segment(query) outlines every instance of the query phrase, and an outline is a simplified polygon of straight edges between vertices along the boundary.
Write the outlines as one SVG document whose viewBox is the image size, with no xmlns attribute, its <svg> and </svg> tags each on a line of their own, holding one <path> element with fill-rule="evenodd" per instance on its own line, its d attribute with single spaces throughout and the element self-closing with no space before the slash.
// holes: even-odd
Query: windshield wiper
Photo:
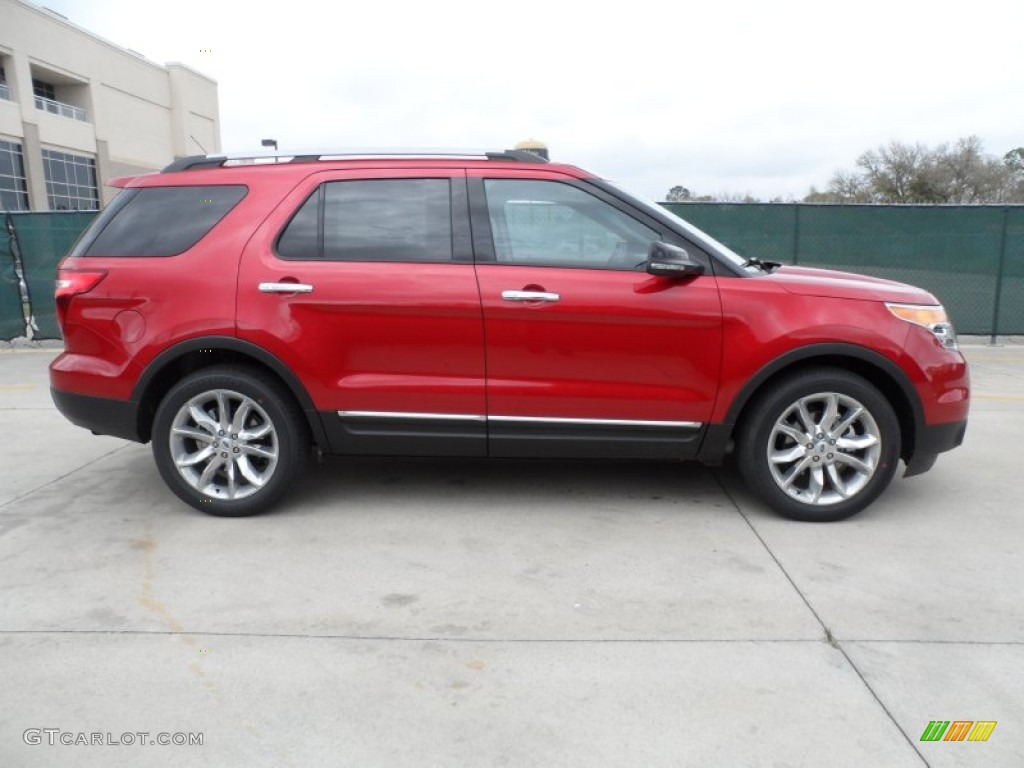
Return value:
<svg viewBox="0 0 1024 768">
<path fill-rule="evenodd" d="M 742 267 L 755 266 L 767 272 L 770 272 L 782 266 L 782 263 L 768 260 L 762 260 L 753 256 L 753 258 L 749 258 L 743 263 Z"/>
</svg>

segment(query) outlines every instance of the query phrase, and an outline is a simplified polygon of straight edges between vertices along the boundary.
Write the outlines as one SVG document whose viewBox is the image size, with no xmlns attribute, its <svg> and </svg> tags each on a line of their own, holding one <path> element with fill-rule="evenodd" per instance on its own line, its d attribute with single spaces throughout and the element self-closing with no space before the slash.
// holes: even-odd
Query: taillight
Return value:
<svg viewBox="0 0 1024 768">
<path fill-rule="evenodd" d="M 66 311 L 70 300 L 77 295 L 87 293 L 96 287 L 108 273 L 102 270 L 77 270 L 60 268 L 58 272 L 55 288 L 55 301 L 57 309 L 57 320 L 63 330 Z"/>
<path fill-rule="evenodd" d="M 106 271 L 96 270 L 85 270 L 59 269 L 56 284 L 55 297 L 56 301 L 66 300 L 77 294 L 86 293 L 94 288 L 107 275 Z"/>
</svg>

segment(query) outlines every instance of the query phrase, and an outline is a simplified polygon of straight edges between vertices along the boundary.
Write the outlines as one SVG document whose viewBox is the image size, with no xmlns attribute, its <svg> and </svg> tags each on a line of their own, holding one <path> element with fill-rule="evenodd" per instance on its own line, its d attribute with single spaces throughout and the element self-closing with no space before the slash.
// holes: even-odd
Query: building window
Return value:
<svg viewBox="0 0 1024 768">
<path fill-rule="evenodd" d="M 50 210 L 95 210 L 99 208 L 98 186 L 94 158 L 44 149 L 42 150 L 48 205 Z"/>
<path fill-rule="evenodd" d="M 0 211 L 29 211 L 28 191 L 21 144 L 0 140 Z"/>
<path fill-rule="evenodd" d="M 0 65 L 0 99 L 8 100 L 12 100 L 10 89 L 6 82 L 6 77 L 3 65 Z"/>
<path fill-rule="evenodd" d="M 56 101 L 55 89 L 53 84 L 37 79 L 32 79 L 34 95 L 40 97 Z"/>
</svg>

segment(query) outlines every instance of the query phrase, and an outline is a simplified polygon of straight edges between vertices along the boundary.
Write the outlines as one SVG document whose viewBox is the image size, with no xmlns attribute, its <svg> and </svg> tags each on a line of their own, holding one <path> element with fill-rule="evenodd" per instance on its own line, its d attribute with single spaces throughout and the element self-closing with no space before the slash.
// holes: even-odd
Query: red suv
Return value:
<svg viewBox="0 0 1024 768">
<path fill-rule="evenodd" d="M 766 503 L 786 516 L 809 521 L 839 520 L 861 510 L 883 491 L 903 459 L 908 476 L 929 470 L 938 454 L 962 443 L 969 403 L 968 370 L 945 312 L 931 293 L 891 281 L 744 258 L 657 205 L 646 203 L 576 167 L 548 163 L 525 151 L 474 154 L 316 154 L 269 158 L 206 156 L 182 158 L 158 173 L 113 181 L 124 189 L 84 234 L 60 267 L 55 298 L 67 350 L 51 364 L 52 397 L 68 420 L 99 433 L 152 443 L 157 467 L 174 494 L 202 511 L 229 517 L 258 513 L 279 499 L 300 473 L 311 446 L 331 455 L 369 455 L 697 460 L 714 466 L 734 452 L 744 478 Z"/>
</svg>

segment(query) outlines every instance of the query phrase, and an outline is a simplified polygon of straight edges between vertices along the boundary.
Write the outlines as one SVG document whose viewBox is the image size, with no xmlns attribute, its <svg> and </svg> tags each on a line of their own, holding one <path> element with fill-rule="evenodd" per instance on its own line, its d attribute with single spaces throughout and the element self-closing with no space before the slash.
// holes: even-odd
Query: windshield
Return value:
<svg viewBox="0 0 1024 768">
<path fill-rule="evenodd" d="M 742 267 L 747 266 L 747 260 L 719 241 L 675 214 L 668 209 L 642 196 L 629 192 L 616 183 L 605 180 L 602 182 L 619 193 L 626 196 L 657 217 L 668 218 L 680 229 L 687 233 L 699 244 L 707 247 L 724 257 L 736 265 Z"/>
</svg>

